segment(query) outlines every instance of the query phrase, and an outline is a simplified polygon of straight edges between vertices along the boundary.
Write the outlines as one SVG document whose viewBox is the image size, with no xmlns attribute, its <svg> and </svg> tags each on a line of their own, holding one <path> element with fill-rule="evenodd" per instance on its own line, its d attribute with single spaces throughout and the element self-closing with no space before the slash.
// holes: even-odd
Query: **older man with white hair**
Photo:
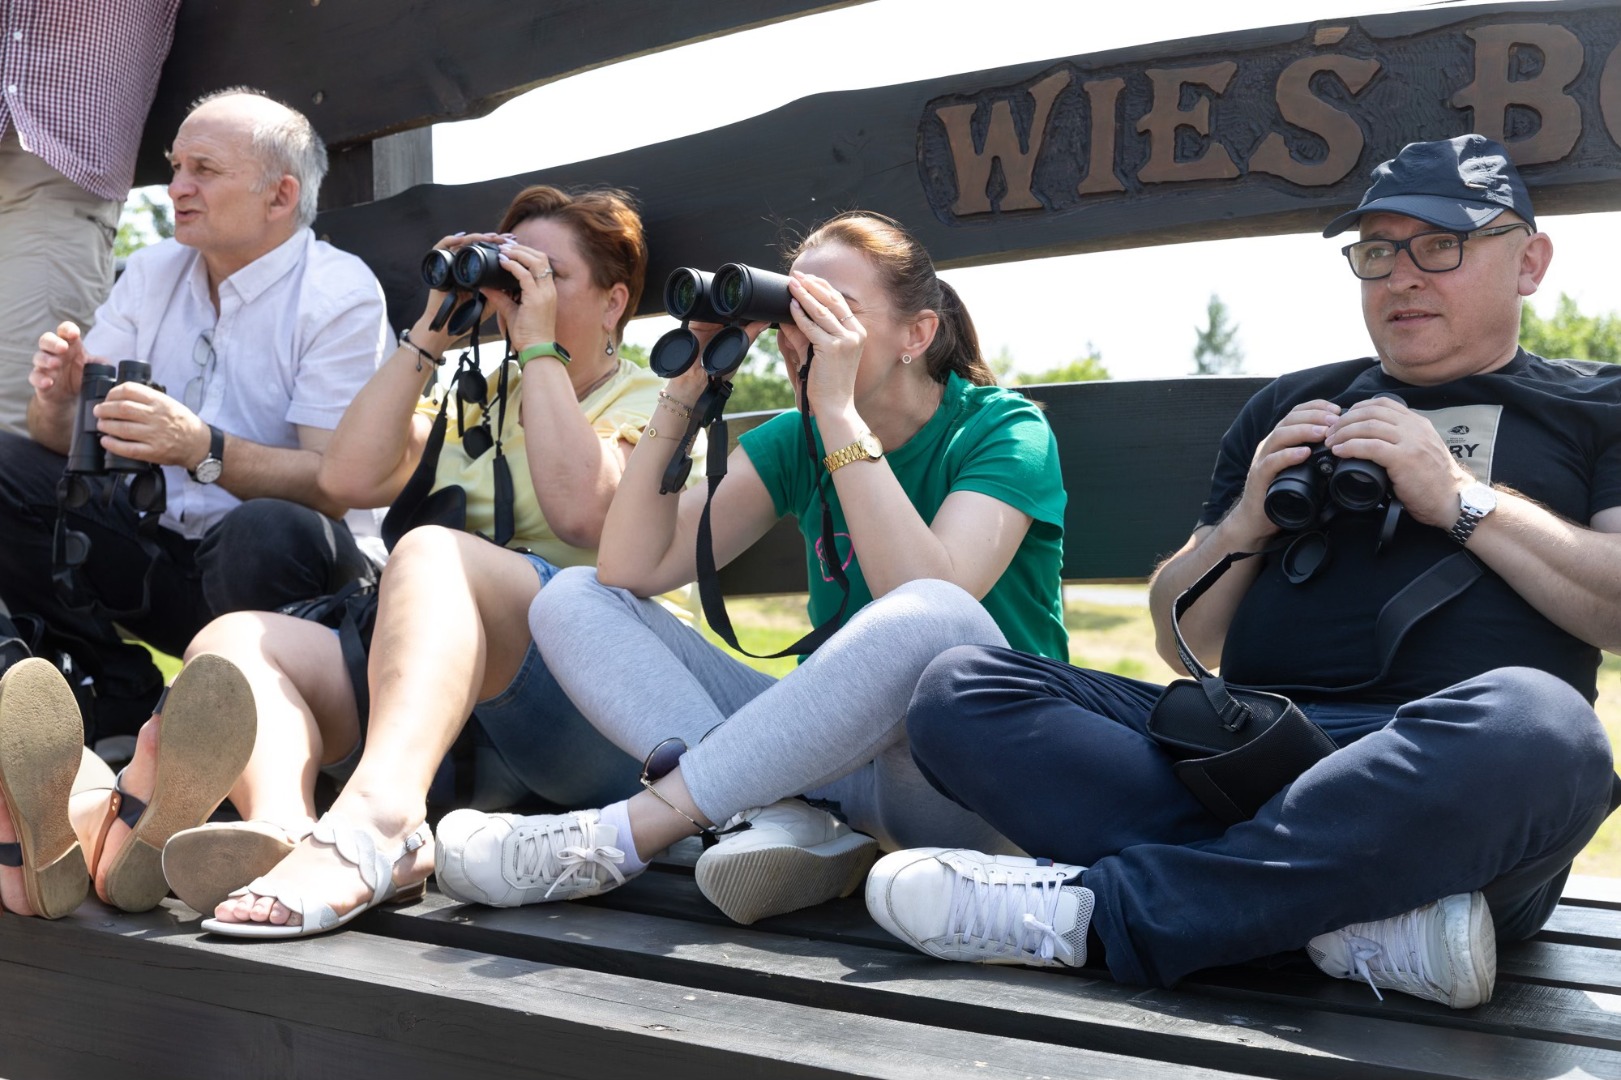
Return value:
<svg viewBox="0 0 1621 1080">
<path fill-rule="evenodd" d="M 198 101 L 179 129 L 170 154 L 176 237 L 136 253 L 86 335 L 70 322 L 42 336 L 32 366 L 27 438 L 0 435 L 0 597 L 12 612 L 39 616 L 49 644 L 70 654 L 95 681 L 94 736 L 131 732 L 149 715 L 162 683 L 145 650 L 123 641 L 115 623 L 160 649 L 179 654 L 195 631 L 224 611 L 270 608 L 330 592 L 372 571 L 344 519 L 345 509 L 320 494 L 316 479 L 323 449 L 349 401 L 375 369 L 390 338 L 380 286 L 363 262 L 316 239 L 310 228 L 327 162 L 324 146 L 306 117 L 256 91 L 239 87 Z M 119 381 L 92 407 L 104 368 L 130 359 L 150 365 L 150 379 Z M 375 534 L 375 520 L 369 512 L 350 518 L 357 532 Z M 102 456 L 114 469 L 99 475 Z"/>
</svg>

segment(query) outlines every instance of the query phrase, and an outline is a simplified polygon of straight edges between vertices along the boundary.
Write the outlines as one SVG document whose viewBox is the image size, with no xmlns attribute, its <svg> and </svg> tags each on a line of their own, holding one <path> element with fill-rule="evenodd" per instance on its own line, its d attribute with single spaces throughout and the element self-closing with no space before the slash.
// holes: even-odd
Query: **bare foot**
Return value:
<svg viewBox="0 0 1621 1080">
<path fill-rule="evenodd" d="M 307 837 L 263 879 L 267 893 L 248 893 L 227 899 L 215 909 L 214 916 L 223 922 L 300 926 L 303 917 L 283 904 L 276 896 L 301 897 L 308 905 L 328 905 L 340 917 L 373 898 L 354 864 L 342 858 L 334 846 Z M 406 837 L 421 824 L 425 812 L 420 803 L 403 811 L 396 804 L 345 789 L 331 810 L 354 826 L 370 832 L 379 852 L 397 852 L 403 848 Z M 403 856 L 393 866 L 393 883 L 398 888 L 426 881 L 433 871 L 433 845 L 429 843 Z"/>
</svg>

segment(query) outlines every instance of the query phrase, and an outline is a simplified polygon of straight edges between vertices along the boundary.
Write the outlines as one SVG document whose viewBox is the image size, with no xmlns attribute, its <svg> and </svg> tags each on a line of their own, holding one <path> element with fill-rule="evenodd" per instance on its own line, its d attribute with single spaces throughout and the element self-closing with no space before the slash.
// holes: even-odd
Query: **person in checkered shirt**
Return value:
<svg viewBox="0 0 1621 1080">
<path fill-rule="evenodd" d="M 143 127 L 170 44 L 180 0 L 9 0 L 0 7 L 0 430 L 24 434 L 31 359 L 40 335 L 68 319 L 88 330 L 112 283 L 114 242 L 121 210 L 132 182 Z"/>
</svg>

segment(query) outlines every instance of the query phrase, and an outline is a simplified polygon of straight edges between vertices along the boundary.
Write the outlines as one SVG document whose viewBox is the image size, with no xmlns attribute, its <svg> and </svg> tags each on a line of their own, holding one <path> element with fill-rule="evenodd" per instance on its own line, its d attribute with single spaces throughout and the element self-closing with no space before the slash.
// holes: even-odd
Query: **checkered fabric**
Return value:
<svg viewBox="0 0 1621 1080">
<path fill-rule="evenodd" d="M 169 51 L 179 0 L 5 0 L 0 15 L 0 139 L 15 129 L 21 145 L 90 193 L 123 202 L 132 181 L 138 147 L 164 59 Z"/>
</svg>

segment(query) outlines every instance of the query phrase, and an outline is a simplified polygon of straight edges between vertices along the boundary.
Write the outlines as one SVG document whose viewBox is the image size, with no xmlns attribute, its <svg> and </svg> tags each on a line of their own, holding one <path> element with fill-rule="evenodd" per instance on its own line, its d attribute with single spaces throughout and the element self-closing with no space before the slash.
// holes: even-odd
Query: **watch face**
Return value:
<svg viewBox="0 0 1621 1080">
<path fill-rule="evenodd" d="M 876 459 L 881 457 L 883 453 L 883 446 L 876 436 L 869 432 L 860 438 L 860 445 L 865 451 L 869 458 Z"/>
<path fill-rule="evenodd" d="M 222 462 L 217 459 L 209 457 L 199 464 L 192 475 L 199 483 L 212 484 L 220 478 L 223 470 Z"/>
<path fill-rule="evenodd" d="M 1497 504 L 1497 494 L 1495 490 L 1484 484 L 1475 484 L 1464 490 L 1460 498 L 1463 509 L 1479 516 L 1483 516 L 1493 510 Z"/>
</svg>

